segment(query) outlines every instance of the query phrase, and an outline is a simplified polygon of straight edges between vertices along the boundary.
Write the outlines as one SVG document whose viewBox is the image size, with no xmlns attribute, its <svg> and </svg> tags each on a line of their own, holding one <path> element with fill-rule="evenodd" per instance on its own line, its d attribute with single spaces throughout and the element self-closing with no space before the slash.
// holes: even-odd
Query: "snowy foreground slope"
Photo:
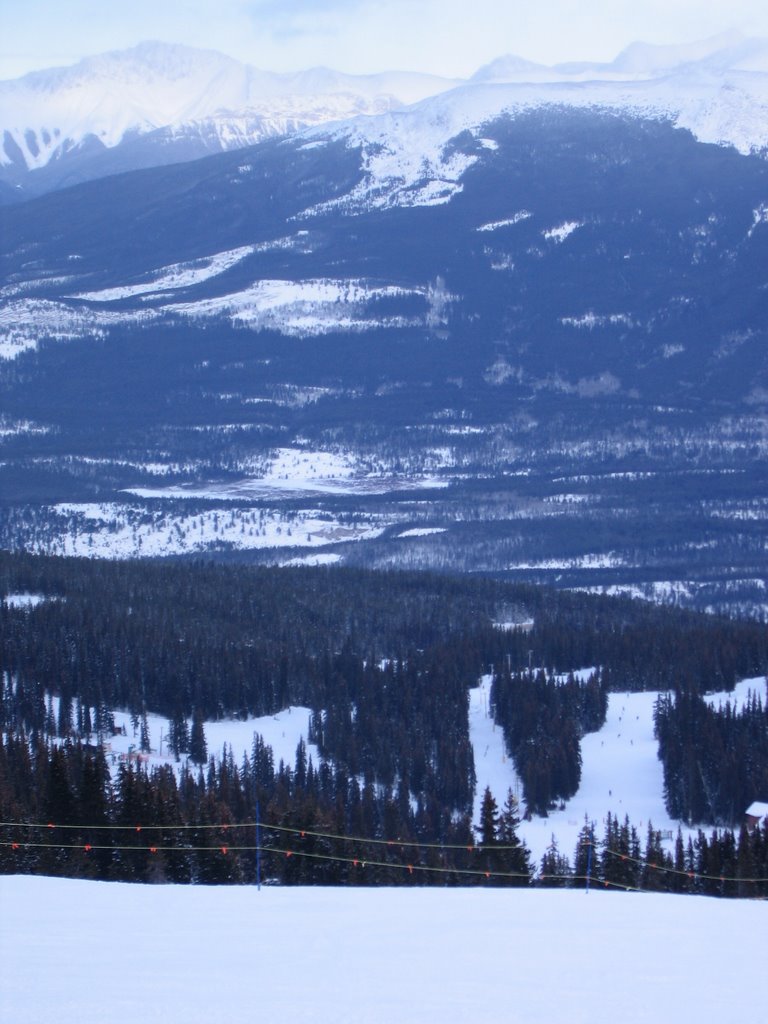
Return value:
<svg viewBox="0 0 768 1024">
<path fill-rule="evenodd" d="M 764 903 L 688 897 L 563 891 L 297 888 L 277 889 L 145 886 L 12 876 L 0 878 L 0 1018 L 20 1024 L 47 1021 L 83 1024 L 183 1021 L 187 1024 L 294 1021 L 359 1024 L 420 1022 L 499 1021 L 531 1024 L 670 1021 L 725 1022 L 752 1017 L 760 1002 L 759 987 L 768 953 L 767 907 Z"/>
</svg>

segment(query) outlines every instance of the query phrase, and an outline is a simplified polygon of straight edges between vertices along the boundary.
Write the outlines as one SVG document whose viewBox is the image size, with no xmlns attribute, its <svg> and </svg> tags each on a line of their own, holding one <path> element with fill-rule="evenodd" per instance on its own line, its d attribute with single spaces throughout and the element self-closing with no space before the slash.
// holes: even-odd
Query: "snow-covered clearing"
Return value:
<svg viewBox="0 0 768 1024">
<path fill-rule="evenodd" d="M 547 240 L 551 240 L 557 243 L 561 243 L 578 228 L 583 226 L 583 222 L 575 221 L 567 221 L 559 225 L 543 231 L 542 232 L 543 237 Z"/>
<path fill-rule="evenodd" d="M 2 598 L 1 603 L 10 608 L 30 608 L 34 607 L 47 599 L 45 595 L 29 593 L 25 593 L 9 594 Z"/>
<path fill-rule="evenodd" d="M 658 745 L 653 733 L 653 707 L 658 695 L 655 691 L 643 693 L 614 693 L 610 695 L 605 726 L 598 732 L 586 735 L 581 742 L 583 762 L 581 784 L 577 794 L 566 804 L 565 809 L 552 811 L 549 818 L 536 818 L 524 824 L 521 833 L 539 861 L 554 833 L 562 852 L 572 858 L 578 833 L 586 818 L 596 822 L 597 836 L 602 837 L 604 821 L 609 812 L 622 821 L 626 814 L 643 839 L 649 822 L 659 831 L 676 834 L 677 823 L 670 818 L 664 805 L 662 764 L 658 759 Z"/>
<path fill-rule="evenodd" d="M 220 759 L 226 746 L 239 767 L 244 754 L 251 756 L 255 734 L 260 735 L 273 752 L 275 768 L 279 766 L 281 760 L 292 767 L 295 762 L 297 746 L 302 738 L 306 741 L 309 729 L 310 709 L 294 706 L 287 708 L 276 714 L 242 720 L 228 719 L 205 723 L 204 727 L 208 754 Z M 112 736 L 106 745 L 107 760 L 113 767 L 138 750 L 139 730 L 134 730 L 129 712 L 115 711 L 114 716 L 116 728 L 124 728 L 125 735 Z M 168 747 L 169 723 L 163 716 L 148 714 L 147 719 L 151 752 L 141 758 L 149 768 L 176 762 Z M 306 742 L 307 753 L 317 765 L 319 759 L 316 745 Z M 54 698 L 54 714 L 58 714 L 58 699 Z"/>
<path fill-rule="evenodd" d="M 573 1024 L 648 1024 L 652 1021 L 689 1020 L 710 1024 L 753 1018 L 759 1006 L 759 983 L 768 953 L 765 904 L 755 902 L 661 895 L 548 890 L 296 888 L 146 886 L 5 875 L 0 880 L 0 1017 L 15 1024 L 97 1024 L 126 1022 L 204 1024 L 281 1021 L 362 1024 L 494 1021 L 546 1024 L 566 1020 Z"/>
<path fill-rule="evenodd" d="M 86 308 L 76 308 L 50 300 L 29 297 L 4 303 L 0 309 L 0 359 L 13 360 L 26 351 L 36 349 L 41 339 L 68 340 L 88 337 L 95 338 L 104 337 L 108 329 L 112 326 L 146 322 L 156 316 L 152 310 L 126 311 L 97 311 Z"/>
<path fill-rule="evenodd" d="M 137 506 L 108 503 L 62 503 L 47 510 L 61 522 L 61 528 L 54 527 L 48 538 L 37 543 L 36 550 L 50 554 L 105 558 L 164 556 L 217 549 L 316 548 L 343 542 L 370 539 L 381 535 L 386 525 L 364 515 L 342 520 L 325 511 L 314 509 L 290 510 L 228 507 L 224 509 L 208 509 L 184 516 L 170 511 L 149 511 Z M 141 494 L 172 497 L 191 494 L 170 489 L 144 489 Z"/>
<path fill-rule="evenodd" d="M 743 680 L 737 683 L 732 692 L 719 692 L 707 695 L 703 698 L 714 708 L 723 707 L 729 702 L 734 713 L 743 710 L 745 704 L 751 696 L 758 697 L 764 707 L 768 701 L 768 678 L 763 676 Z"/>
<path fill-rule="evenodd" d="M 174 486 L 163 488 L 132 488 L 129 492 L 141 497 L 231 500 L 254 498 L 267 495 L 273 497 L 300 493 L 344 495 L 353 494 L 382 494 L 397 490 L 447 488 L 450 481 L 411 471 L 398 475 L 388 473 L 382 465 L 373 472 L 351 453 L 340 453 L 300 447 L 275 448 L 269 462 L 258 476 L 247 476 L 238 481 L 197 486 Z M 435 452 L 435 462 L 441 453 Z"/>
<path fill-rule="evenodd" d="M 533 216 L 532 212 L 525 210 L 520 210 L 511 217 L 496 221 L 486 223 L 474 229 L 479 232 L 489 232 L 498 230 L 502 228 L 514 225 Z"/>
<path fill-rule="evenodd" d="M 441 527 L 415 527 L 398 534 L 398 539 L 405 539 L 432 535 L 446 533 L 448 529 Z"/>
<path fill-rule="evenodd" d="M 510 563 L 506 568 L 510 570 L 540 570 L 563 569 L 594 569 L 622 567 L 626 564 L 626 560 L 614 551 L 605 553 L 590 553 L 567 559 L 544 559 L 533 562 L 520 562 Z"/>
<path fill-rule="evenodd" d="M 424 294 L 422 289 L 407 289 L 394 285 L 380 286 L 357 280 L 312 279 L 300 281 L 278 280 L 259 280 L 243 291 L 214 298 L 167 305 L 164 309 L 195 319 L 228 315 L 233 323 L 244 325 L 254 330 L 271 329 L 289 335 L 304 337 L 320 335 L 332 331 L 351 331 L 368 330 L 382 326 L 404 326 L 417 322 L 398 317 L 372 317 L 366 313 L 367 307 L 376 302 L 395 297 Z"/>
</svg>

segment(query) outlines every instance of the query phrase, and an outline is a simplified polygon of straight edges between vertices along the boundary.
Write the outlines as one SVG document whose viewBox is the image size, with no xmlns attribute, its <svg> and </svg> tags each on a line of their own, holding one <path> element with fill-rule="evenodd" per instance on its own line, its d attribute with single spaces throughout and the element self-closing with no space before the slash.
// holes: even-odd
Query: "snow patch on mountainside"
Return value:
<svg viewBox="0 0 768 1024">
<path fill-rule="evenodd" d="M 564 242 L 574 231 L 583 226 L 583 222 L 577 221 L 567 221 L 557 226 L 542 231 L 542 234 L 545 239 L 560 243 Z"/>
<path fill-rule="evenodd" d="M 753 223 L 748 232 L 748 237 L 752 237 L 752 236 L 759 225 L 768 223 L 768 203 L 761 203 L 757 209 L 753 211 Z"/>
<path fill-rule="evenodd" d="M 526 562 L 510 563 L 505 567 L 509 570 L 600 569 L 621 567 L 627 564 L 626 559 L 614 552 L 606 553 L 590 553 L 567 559 L 544 559 L 533 562 Z"/>
<path fill-rule="evenodd" d="M 638 326 L 629 314 L 625 313 L 599 314 L 590 311 L 579 316 L 562 317 L 559 322 L 563 325 L 583 329 L 592 330 L 598 327 L 622 325 L 629 327 Z"/>
<path fill-rule="evenodd" d="M 459 178 L 478 160 L 478 155 L 465 153 L 448 145 L 449 141 L 463 129 L 463 119 L 460 112 L 458 120 L 453 115 L 453 107 L 449 105 L 435 115 L 432 106 L 422 106 L 372 119 L 358 119 L 338 129 L 331 137 L 343 139 L 350 149 L 359 149 L 364 175 L 363 180 L 346 195 L 305 210 L 303 217 L 311 217 L 333 210 L 353 214 L 366 209 L 442 205 L 463 189 Z"/>
<path fill-rule="evenodd" d="M 446 291 L 440 281 L 409 289 L 395 284 L 374 284 L 361 279 L 259 280 L 241 291 L 198 300 L 168 303 L 169 293 L 201 285 L 225 273 L 256 251 L 256 246 L 247 246 L 192 261 L 163 267 L 144 280 L 93 291 L 84 291 L 68 296 L 67 303 L 30 297 L 13 299 L 0 306 L 0 359 L 11 360 L 30 349 L 35 349 L 42 338 L 61 340 L 104 337 L 110 327 L 147 322 L 162 317 L 201 319 L 228 317 L 232 324 L 256 330 L 274 330 L 289 336 L 311 337 L 334 331 L 355 331 L 420 325 L 439 326 L 443 321 L 448 305 L 457 298 Z M 392 299 L 415 296 L 423 300 L 423 314 L 408 317 L 386 312 Z M 133 299 L 141 300 L 139 307 L 110 310 L 95 308 L 91 303 L 115 303 Z M 30 281 L 25 286 L 33 291 L 40 282 Z"/>
<path fill-rule="evenodd" d="M 443 527 L 416 527 L 408 529 L 397 535 L 397 539 L 405 539 L 428 536 L 439 534 L 446 533 L 447 529 Z"/>
<path fill-rule="evenodd" d="M 0 359 L 12 360 L 26 351 L 36 349 L 39 341 L 45 338 L 59 341 L 88 337 L 104 337 L 108 328 L 117 324 L 136 323 L 151 319 L 156 315 L 151 310 L 135 312 L 109 312 L 78 309 L 48 300 L 27 298 L 8 302 L 0 308 Z"/>
<path fill-rule="evenodd" d="M 92 292 L 82 292 L 71 297 L 77 299 L 100 302 L 110 302 L 150 293 L 183 289 L 202 283 L 227 271 L 255 251 L 255 246 L 246 246 L 185 263 L 171 265 L 161 268 L 146 282 Z"/>
<path fill-rule="evenodd" d="M 376 301 L 404 295 L 426 294 L 426 290 L 406 289 L 391 285 L 375 286 L 360 280 L 308 279 L 303 281 L 261 280 L 241 292 L 198 301 L 168 305 L 165 310 L 194 319 L 228 316 L 232 322 L 255 330 L 272 329 L 289 335 L 310 336 L 335 331 L 369 330 L 374 328 L 411 325 L 417 321 L 393 316 L 371 316 L 366 310 Z"/>
<path fill-rule="evenodd" d="M 408 109 L 369 119 L 358 119 L 335 130 L 331 136 L 360 151 L 365 177 L 349 195 L 306 211 L 307 216 L 333 209 L 354 214 L 365 209 L 445 203 L 462 190 L 461 178 L 485 150 L 484 159 L 493 159 L 494 151 L 483 144 L 490 124 L 501 116 L 515 117 L 529 110 L 548 108 L 573 108 L 664 121 L 691 132 L 699 141 L 732 146 L 744 154 L 768 150 L 768 73 L 686 65 L 654 77 L 613 76 L 581 79 L 562 74 L 554 81 L 473 82 L 428 99 Z M 581 224 L 568 222 L 547 237 L 560 242 Z M 493 230 L 505 223 L 500 222 L 484 229 Z M 466 132 L 471 138 L 456 142 Z"/>
<path fill-rule="evenodd" d="M 484 224 L 475 229 L 479 232 L 492 232 L 508 226 L 512 226 L 533 216 L 532 212 L 525 210 L 521 210 L 509 218 Z"/>
<path fill-rule="evenodd" d="M 48 534 L 33 546 L 36 551 L 48 554 L 111 559 L 178 555 L 212 550 L 243 550 L 269 548 L 320 547 L 338 543 L 373 538 L 380 535 L 384 527 L 370 517 L 358 516 L 341 521 L 331 514 L 317 510 L 287 510 L 248 508 L 209 509 L 184 515 L 169 511 L 149 510 L 141 506 L 113 503 L 62 503 L 49 508 L 51 523 Z"/>
<path fill-rule="evenodd" d="M 724 707 L 727 703 L 731 705 L 731 710 L 735 713 L 741 712 L 751 698 L 759 698 L 764 708 L 768 702 L 768 679 L 763 676 L 739 681 L 735 686 L 733 691 L 721 691 L 703 696 L 705 701 L 714 708 Z"/>
<path fill-rule="evenodd" d="M 0 602 L 4 607 L 17 609 L 22 608 L 34 608 L 48 599 L 42 594 L 25 592 L 5 595 Z"/>
<path fill-rule="evenodd" d="M 51 428 L 34 422 L 29 420 L 17 420 L 0 414 L 0 439 L 8 437 L 27 435 L 43 435 L 51 432 Z"/>
</svg>

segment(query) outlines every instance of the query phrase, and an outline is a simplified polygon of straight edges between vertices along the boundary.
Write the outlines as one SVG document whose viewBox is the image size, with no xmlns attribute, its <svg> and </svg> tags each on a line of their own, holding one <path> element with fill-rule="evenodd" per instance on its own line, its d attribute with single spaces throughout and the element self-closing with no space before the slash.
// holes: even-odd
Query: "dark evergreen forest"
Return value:
<svg viewBox="0 0 768 1024">
<path fill-rule="evenodd" d="M 491 702 L 495 720 L 502 725 L 508 749 L 514 758 L 516 769 L 522 781 L 525 804 L 530 813 L 545 815 L 556 800 L 566 801 L 578 791 L 581 776 L 581 760 L 580 739 L 584 733 L 596 731 L 604 724 L 607 707 L 607 691 L 601 671 L 596 670 L 586 682 L 578 682 L 571 673 L 564 682 L 540 670 L 536 673 L 500 673 L 495 675 L 491 693 Z"/>
<path fill-rule="evenodd" d="M 696 693 L 682 689 L 675 696 L 661 695 L 655 707 L 655 725 L 664 772 L 666 805 L 671 816 L 684 821 L 726 824 L 736 821 L 745 808 L 768 792 L 768 708 L 754 695 L 741 710 L 735 710 L 728 701 L 724 707 L 712 707 Z"/>
<path fill-rule="evenodd" d="M 217 882 L 252 881 L 258 845 L 263 850 L 262 877 L 282 882 L 463 884 L 472 881 L 527 885 L 532 870 L 515 832 L 521 813 L 545 813 L 579 788 L 581 736 L 603 724 L 608 690 L 669 689 L 680 707 L 711 689 L 731 689 L 737 679 L 764 673 L 768 664 L 768 632 L 763 624 L 714 618 L 640 603 L 479 579 L 342 569 L 245 567 L 183 562 L 98 562 L 1 553 L 0 595 L 35 594 L 38 603 L 0 602 L 0 829 L 0 869 L 124 879 Z M 524 782 L 523 808 L 510 795 L 502 810 L 485 801 L 482 822 L 471 821 L 475 773 L 467 720 L 468 693 L 483 672 L 493 676 L 492 705 Z M 207 757 L 203 720 L 275 713 L 292 703 L 312 708 L 310 740 L 320 749 L 317 764 L 300 743 L 293 764 L 277 764 L 259 736 L 245 759 Z M 132 761 L 110 771 L 102 745 L 116 709 L 131 713 L 141 748 L 146 749 L 145 715 L 167 716 L 178 764 L 150 767 Z M 753 708 L 720 724 L 724 749 L 741 751 L 749 741 L 735 738 L 746 717 L 762 735 L 743 769 L 754 787 L 766 778 L 765 719 Z M 543 873 L 553 883 L 585 875 L 555 850 Z M 731 810 L 718 811 L 714 823 L 734 825 L 743 810 L 742 790 L 733 790 Z M 661 746 L 672 748 L 672 728 L 659 712 Z M 592 665 L 600 668 L 585 683 L 567 674 Z M 756 846 L 749 863 L 764 855 Z"/>
</svg>

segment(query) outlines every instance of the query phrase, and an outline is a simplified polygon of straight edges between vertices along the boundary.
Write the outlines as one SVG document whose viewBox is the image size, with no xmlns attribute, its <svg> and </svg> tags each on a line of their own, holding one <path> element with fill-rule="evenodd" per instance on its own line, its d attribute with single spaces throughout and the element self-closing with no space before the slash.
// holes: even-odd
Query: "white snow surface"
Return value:
<svg viewBox="0 0 768 1024">
<path fill-rule="evenodd" d="M 33 296 L 9 297 L 51 282 L 49 277 L 18 283 L 0 293 L 0 297 L 9 296 L 5 303 L 0 302 L 0 359 L 10 360 L 37 346 L 41 338 L 60 340 L 105 337 L 110 326 L 143 323 L 165 317 L 201 320 L 227 316 L 232 324 L 254 330 L 275 330 L 287 336 L 306 338 L 337 331 L 355 331 L 423 325 L 434 326 L 433 320 L 454 297 L 440 292 L 433 284 L 407 288 L 396 284 L 371 282 L 361 279 L 257 279 L 244 289 L 199 300 L 173 301 L 175 292 L 200 285 L 223 274 L 258 250 L 259 245 L 306 246 L 300 231 L 294 237 L 222 252 L 188 262 L 161 267 L 142 280 L 127 281 L 108 288 L 73 293 L 63 302 Z M 399 296 L 417 296 L 425 301 L 425 313 L 414 317 L 376 315 L 376 304 Z M 131 308 L 103 309 L 91 303 L 107 304 L 137 299 Z"/>
<path fill-rule="evenodd" d="M 345 541 L 368 539 L 379 536 L 385 527 L 370 517 L 361 516 L 342 522 L 329 513 L 320 510 L 304 509 L 291 512 L 274 509 L 239 508 L 211 509 L 186 515 L 160 511 L 151 512 L 140 506 L 114 503 L 62 503 L 47 510 L 61 521 L 61 530 L 53 530 L 47 540 L 36 543 L 35 550 L 50 554 L 111 559 L 176 555 L 209 550 L 213 547 L 225 549 L 286 548 L 302 547 L 317 548 Z M 175 493 L 170 489 L 166 492 L 146 490 L 153 496 Z"/>
<path fill-rule="evenodd" d="M 485 223 L 475 229 L 479 232 L 492 232 L 509 226 L 513 226 L 533 216 L 532 212 L 525 210 L 521 210 L 511 217 L 497 221 Z"/>
<path fill-rule="evenodd" d="M 298 493 L 319 494 L 383 494 L 393 490 L 447 487 L 448 481 L 426 475 L 422 476 L 413 473 L 401 476 L 370 472 L 349 453 L 326 451 L 311 448 L 285 447 L 274 450 L 268 463 L 258 475 L 248 476 L 238 482 L 200 486 L 175 486 L 164 488 L 134 488 L 130 492 L 142 497 L 197 498 L 232 500 L 268 495 L 273 496 Z"/>
<path fill-rule="evenodd" d="M 373 317 L 366 314 L 366 307 L 376 300 L 407 294 L 426 295 L 426 290 L 405 289 L 394 285 L 377 286 L 361 280 L 311 279 L 300 281 L 262 279 L 240 292 L 203 300 L 166 305 L 163 309 L 194 319 L 210 317 L 229 316 L 232 322 L 254 329 L 274 329 L 284 334 L 303 337 L 345 330 L 353 331 L 368 330 L 378 327 L 407 326 L 418 322 L 399 317 Z"/>
<path fill-rule="evenodd" d="M 591 569 L 617 567 L 626 564 L 623 557 L 613 552 L 607 553 L 590 553 L 568 559 L 544 559 L 533 562 L 510 563 L 506 568 L 510 569 L 563 569 L 574 568 Z"/>
<path fill-rule="evenodd" d="M 557 243 L 561 243 L 578 228 L 583 226 L 583 222 L 577 221 L 567 221 L 542 232 L 543 236 L 546 240 L 551 240 Z"/>
<path fill-rule="evenodd" d="M 1 603 L 10 608 L 32 608 L 46 600 L 45 595 L 25 592 L 23 593 L 16 593 L 5 595 L 0 601 Z"/>
<path fill-rule="evenodd" d="M 157 270 L 149 281 L 92 292 L 84 292 L 71 297 L 84 300 L 103 302 L 109 302 L 150 293 L 178 290 L 202 283 L 225 272 L 255 251 L 256 246 L 245 246 L 186 263 L 170 265 Z"/>
<path fill-rule="evenodd" d="M 4 875 L 0 879 L 0 1017 L 16 1023 L 131 1024 L 138 1019 L 147 1024 L 242 1024 L 255 1020 L 269 1024 L 285 1020 L 330 1024 L 423 1024 L 502 1020 L 511 1024 L 615 1024 L 649 1024 L 654 1020 L 692 1020 L 706 1024 L 754 1018 L 768 949 L 765 905 L 759 902 L 654 894 L 635 895 L 561 890 L 314 888 L 148 886 Z"/>
<path fill-rule="evenodd" d="M 732 692 L 720 692 L 704 696 L 705 701 L 715 708 L 724 707 L 726 703 L 730 704 L 732 711 L 737 712 L 741 711 L 750 697 L 758 697 L 764 708 L 768 702 L 768 677 L 757 677 L 739 681 Z"/>
<path fill-rule="evenodd" d="M 433 535 L 437 534 L 446 533 L 447 529 L 443 527 L 415 527 L 406 530 L 399 534 L 398 535 L 398 539 L 403 539 Z"/>
</svg>

